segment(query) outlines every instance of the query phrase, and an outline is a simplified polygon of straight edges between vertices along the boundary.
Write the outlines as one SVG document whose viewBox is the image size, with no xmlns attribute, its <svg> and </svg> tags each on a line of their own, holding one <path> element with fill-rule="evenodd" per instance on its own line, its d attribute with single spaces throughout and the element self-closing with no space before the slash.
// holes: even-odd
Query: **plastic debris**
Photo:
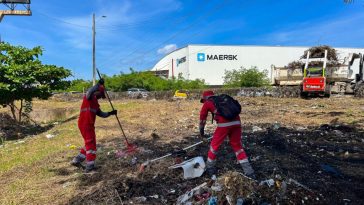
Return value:
<svg viewBox="0 0 364 205">
<path fill-rule="evenodd" d="M 137 157 L 133 157 L 131 161 L 131 164 L 134 165 L 137 163 Z"/>
<path fill-rule="evenodd" d="M 126 156 L 127 156 L 127 152 L 119 150 L 119 152 L 118 150 L 115 154 L 116 158 L 122 158 Z"/>
<path fill-rule="evenodd" d="M 238 198 L 237 201 L 236 205 L 243 205 L 244 204 L 244 200 L 242 198 Z"/>
<path fill-rule="evenodd" d="M 328 173 L 333 174 L 335 176 L 341 176 L 341 173 L 336 169 L 329 165 L 325 164 L 322 164 L 320 165 L 323 170 L 324 171 Z"/>
<path fill-rule="evenodd" d="M 262 131 L 263 129 L 257 126 L 253 126 L 252 129 L 253 132 Z"/>
<path fill-rule="evenodd" d="M 71 149 L 77 149 L 77 146 L 72 144 L 72 145 L 67 146 Z"/>
<path fill-rule="evenodd" d="M 140 197 L 135 197 L 134 200 L 136 202 L 144 202 L 148 199 L 146 197 L 142 196 Z"/>
<path fill-rule="evenodd" d="M 220 183 L 216 182 L 211 186 L 211 189 L 214 191 L 218 191 L 216 192 L 221 191 L 222 191 L 222 188 Z"/>
<path fill-rule="evenodd" d="M 226 195 L 226 198 L 229 205 L 233 205 L 233 201 L 232 197 L 231 197 L 228 195 Z"/>
<path fill-rule="evenodd" d="M 177 205 L 185 204 L 194 194 L 196 192 L 207 185 L 207 184 L 205 181 L 204 183 L 196 187 L 182 195 L 178 197 L 177 201 Z"/>
<path fill-rule="evenodd" d="M 207 192 L 201 194 L 195 195 L 195 200 L 199 202 L 200 203 L 206 201 L 209 197 L 210 199 L 211 193 Z"/>
<path fill-rule="evenodd" d="M 147 197 L 158 199 L 160 197 L 157 195 L 152 195 L 150 196 Z"/>
<path fill-rule="evenodd" d="M 264 185 L 265 184 L 269 186 L 267 187 L 270 187 L 274 185 L 275 183 L 274 179 L 270 179 L 262 181 L 258 184 L 260 185 Z"/>
<path fill-rule="evenodd" d="M 210 197 L 210 199 L 208 201 L 208 205 L 217 205 L 217 198 L 215 195 L 214 197 Z"/>
<path fill-rule="evenodd" d="M 199 177 L 204 173 L 205 169 L 205 164 L 204 159 L 200 156 L 199 156 L 186 161 L 180 164 L 178 164 L 174 165 L 168 168 L 172 169 L 182 167 L 184 172 L 184 179 L 190 179 L 194 178 Z"/>
<path fill-rule="evenodd" d="M 291 178 L 289 179 L 289 183 L 293 183 L 292 182 L 298 186 L 304 188 L 304 189 L 313 193 L 313 191 L 306 186 Z"/>
<path fill-rule="evenodd" d="M 48 139 L 54 138 L 56 136 L 52 134 L 47 134 L 46 137 Z"/>
</svg>

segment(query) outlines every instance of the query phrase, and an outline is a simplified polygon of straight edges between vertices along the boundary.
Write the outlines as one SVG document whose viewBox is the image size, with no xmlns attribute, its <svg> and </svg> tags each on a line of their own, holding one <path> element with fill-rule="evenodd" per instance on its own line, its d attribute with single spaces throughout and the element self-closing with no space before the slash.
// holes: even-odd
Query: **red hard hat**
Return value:
<svg viewBox="0 0 364 205">
<path fill-rule="evenodd" d="M 202 103 L 209 98 L 209 97 L 214 96 L 214 92 L 211 90 L 207 90 L 203 92 L 202 97 L 200 101 Z"/>
</svg>

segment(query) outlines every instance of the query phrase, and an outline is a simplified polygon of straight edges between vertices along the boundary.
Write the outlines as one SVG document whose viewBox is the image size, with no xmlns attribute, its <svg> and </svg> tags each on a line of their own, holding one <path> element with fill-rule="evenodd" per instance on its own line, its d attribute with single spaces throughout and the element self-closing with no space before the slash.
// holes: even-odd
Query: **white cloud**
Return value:
<svg viewBox="0 0 364 205">
<path fill-rule="evenodd" d="M 169 44 L 165 46 L 162 48 L 158 49 L 157 53 L 158 52 L 160 54 L 167 54 L 177 49 L 177 45 L 175 44 Z"/>
</svg>

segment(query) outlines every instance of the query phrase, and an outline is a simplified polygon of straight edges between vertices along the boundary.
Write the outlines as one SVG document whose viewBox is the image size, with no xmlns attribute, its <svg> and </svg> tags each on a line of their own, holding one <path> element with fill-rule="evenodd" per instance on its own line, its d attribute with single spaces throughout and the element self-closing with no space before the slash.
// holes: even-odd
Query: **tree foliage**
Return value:
<svg viewBox="0 0 364 205">
<path fill-rule="evenodd" d="M 21 121 L 23 103 L 25 100 L 27 106 L 31 105 L 32 98 L 47 99 L 51 96 L 52 91 L 56 90 L 65 89 L 70 83 L 64 79 L 71 75 L 70 70 L 52 65 L 44 65 L 39 59 L 43 52 L 42 48 L 38 46 L 30 49 L 20 46 L 15 46 L 2 42 L 0 44 L 0 104 L 4 106 L 10 106 L 14 119 L 19 118 L 16 120 Z M 18 99 L 21 103 L 19 108 L 14 104 Z M 15 113 L 18 110 L 18 118 Z"/>
<path fill-rule="evenodd" d="M 147 71 L 143 72 L 137 72 L 130 68 L 131 73 L 125 74 L 121 73 L 121 74 L 110 76 L 102 76 L 105 80 L 108 91 L 109 90 L 117 92 L 127 91 L 130 88 L 143 88 L 150 91 L 163 91 L 167 90 L 188 89 L 201 89 L 206 87 L 205 81 L 200 79 L 192 80 L 188 80 L 184 79 L 181 75 L 176 79 L 165 79 L 157 76 L 152 73 Z M 90 87 L 92 82 L 81 80 L 76 80 L 71 82 L 71 87 L 67 90 L 72 91 L 81 91 L 86 86 Z"/>
<path fill-rule="evenodd" d="M 224 86 L 229 88 L 238 87 L 259 87 L 269 85 L 269 80 L 267 76 L 268 72 L 267 70 L 259 71 L 256 67 L 252 67 L 249 69 L 243 68 L 239 69 L 235 69 L 230 71 L 225 70 L 224 82 Z"/>
<path fill-rule="evenodd" d="M 72 81 L 71 80 L 70 87 L 65 91 L 77 91 L 82 92 L 86 90 L 92 86 L 92 81 L 89 81 L 81 79 L 77 79 Z"/>
</svg>

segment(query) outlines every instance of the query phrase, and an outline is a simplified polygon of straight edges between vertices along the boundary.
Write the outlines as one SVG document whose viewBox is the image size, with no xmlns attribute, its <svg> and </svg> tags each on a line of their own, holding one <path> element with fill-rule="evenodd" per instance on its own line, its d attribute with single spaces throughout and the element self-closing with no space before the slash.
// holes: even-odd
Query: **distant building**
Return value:
<svg viewBox="0 0 364 205">
<path fill-rule="evenodd" d="M 280 67 L 286 66 L 287 64 L 300 58 L 309 47 L 258 46 L 224 45 L 189 45 L 174 51 L 168 54 L 164 57 L 153 67 L 152 71 L 159 75 L 170 78 L 179 76 L 180 75 L 186 79 L 194 80 L 198 78 L 203 79 L 210 85 L 222 85 L 225 72 L 225 70 L 230 70 L 243 68 L 248 68 L 255 66 L 260 70 L 267 69 L 270 76 L 271 66 L 273 65 Z M 334 48 L 338 51 L 339 58 L 344 58 L 350 52 L 364 53 L 364 48 Z"/>
</svg>

